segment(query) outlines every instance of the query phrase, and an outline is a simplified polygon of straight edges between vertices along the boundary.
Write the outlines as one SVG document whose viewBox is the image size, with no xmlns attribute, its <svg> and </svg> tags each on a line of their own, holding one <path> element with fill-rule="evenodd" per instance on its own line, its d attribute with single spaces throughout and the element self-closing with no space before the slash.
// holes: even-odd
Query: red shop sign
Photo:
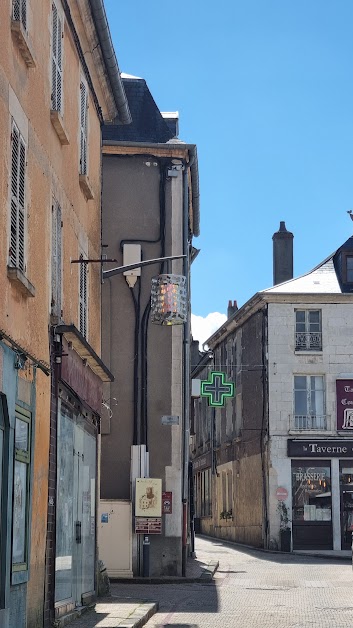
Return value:
<svg viewBox="0 0 353 628">
<path fill-rule="evenodd" d="M 282 501 L 286 500 L 288 496 L 288 492 L 286 488 L 282 487 L 278 487 L 276 491 L 276 496 L 278 500 L 278 501 Z"/>
<path fill-rule="evenodd" d="M 353 432 L 353 379 L 340 379 L 336 381 L 336 396 L 337 418 L 337 431 Z"/>
<path fill-rule="evenodd" d="M 167 492 L 162 492 L 162 514 L 172 514 L 172 492 L 166 491 Z"/>
</svg>

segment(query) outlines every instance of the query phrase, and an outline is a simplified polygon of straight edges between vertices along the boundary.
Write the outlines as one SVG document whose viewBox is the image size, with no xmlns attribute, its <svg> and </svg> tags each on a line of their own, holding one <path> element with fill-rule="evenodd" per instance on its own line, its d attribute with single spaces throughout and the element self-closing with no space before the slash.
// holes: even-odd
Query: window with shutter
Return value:
<svg viewBox="0 0 353 628">
<path fill-rule="evenodd" d="M 52 90 L 51 99 L 52 103 L 51 106 L 54 111 L 62 112 L 62 41 L 63 33 L 62 22 L 55 4 L 53 1 L 52 6 L 52 81 Z"/>
<path fill-rule="evenodd" d="M 87 88 L 84 82 L 81 81 L 80 86 L 80 174 L 85 175 L 87 174 L 87 119 L 88 101 L 88 97 Z"/>
<path fill-rule="evenodd" d="M 24 274 L 26 271 L 25 258 L 25 193 L 26 155 L 26 148 L 24 140 L 14 122 L 12 130 L 11 179 L 10 237 L 9 261 L 11 266 L 20 269 Z"/>
<path fill-rule="evenodd" d="M 54 201 L 52 207 L 52 246 L 51 269 L 51 313 L 59 319 L 61 318 L 62 300 L 62 217 L 61 208 L 57 201 Z"/>
<path fill-rule="evenodd" d="M 82 335 L 86 338 L 87 336 L 88 314 L 87 284 L 87 264 L 83 263 L 80 263 L 79 284 L 79 329 Z M 85 259 L 81 253 L 80 260 Z"/>
<path fill-rule="evenodd" d="M 27 0 L 13 0 L 13 20 L 21 22 L 24 29 L 25 30 L 27 30 Z"/>
</svg>

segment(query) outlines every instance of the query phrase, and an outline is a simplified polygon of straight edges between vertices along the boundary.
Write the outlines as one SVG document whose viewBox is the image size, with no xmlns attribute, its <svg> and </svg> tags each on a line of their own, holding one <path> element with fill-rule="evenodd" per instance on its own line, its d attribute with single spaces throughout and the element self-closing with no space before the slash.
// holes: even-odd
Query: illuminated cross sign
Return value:
<svg viewBox="0 0 353 628">
<path fill-rule="evenodd" d="M 224 406 L 225 400 L 228 397 L 234 397 L 234 383 L 225 381 L 225 373 L 212 371 L 210 374 L 210 380 L 201 381 L 201 396 L 208 397 L 208 404 L 211 406 Z"/>
</svg>

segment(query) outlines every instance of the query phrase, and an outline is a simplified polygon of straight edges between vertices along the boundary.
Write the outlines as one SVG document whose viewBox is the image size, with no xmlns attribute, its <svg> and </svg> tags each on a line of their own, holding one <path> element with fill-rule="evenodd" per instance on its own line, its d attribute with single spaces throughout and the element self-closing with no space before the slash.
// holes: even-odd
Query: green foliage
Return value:
<svg viewBox="0 0 353 628">
<path fill-rule="evenodd" d="M 225 511 L 225 510 L 220 513 L 220 519 L 226 519 L 224 520 L 233 519 L 233 516 L 232 509 L 228 511 Z"/>
<path fill-rule="evenodd" d="M 281 530 L 285 530 L 289 528 L 289 525 L 290 521 L 288 509 L 286 505 L 283 501 L 280 501 L 277 506 L 277 512 L 279 513 L 280 517 L 280 528 Z"/>
</svg>

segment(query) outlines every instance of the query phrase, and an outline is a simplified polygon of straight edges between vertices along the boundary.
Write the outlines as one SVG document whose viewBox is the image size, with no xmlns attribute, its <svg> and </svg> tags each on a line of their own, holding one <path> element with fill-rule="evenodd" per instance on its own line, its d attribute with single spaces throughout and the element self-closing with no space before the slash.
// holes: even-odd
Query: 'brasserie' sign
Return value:
<svg viewBox="0 0 353 628">
<path fill-rule="evenodd" d="M 353 379 L 340 379 L 336 381 L 336 395 L 337 417 L 337 431 L 353 431 Z"/>
</svg>

